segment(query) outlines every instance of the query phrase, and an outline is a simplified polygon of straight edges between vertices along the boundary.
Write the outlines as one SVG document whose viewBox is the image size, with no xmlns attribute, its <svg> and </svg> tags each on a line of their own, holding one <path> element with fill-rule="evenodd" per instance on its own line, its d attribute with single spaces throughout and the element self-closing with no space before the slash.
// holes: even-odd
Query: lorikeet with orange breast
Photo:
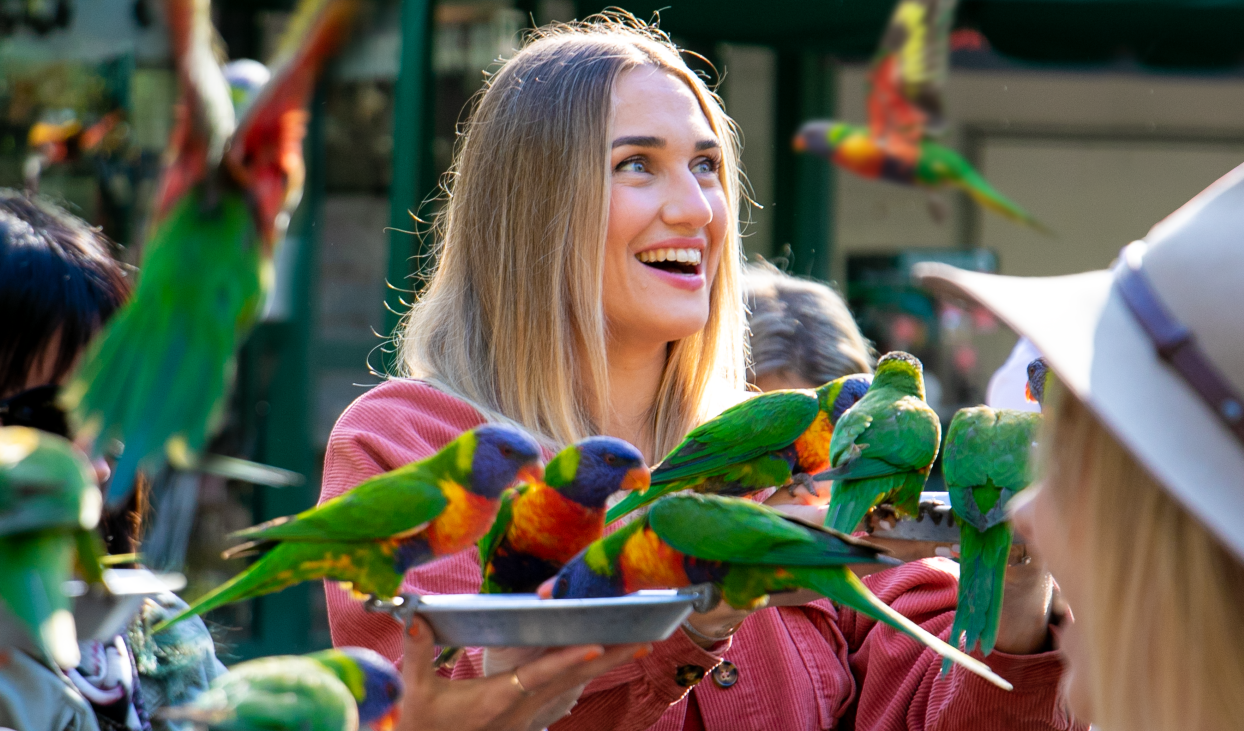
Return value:
<svg viewBox="0 0 1244 731">
<path fill-rule="evenodd" d="M 753 609 L 763 605 L 770 593 L 808 588 L 907 634 L 928 647 L 1009 691 L 1010 685 L 980 662 L 953 648 L 882 602 L 846 566 L 853 563 L 895 563 L 879 554 L 880 549 L 846 535 L 797 520 L 768 507 L 743 499 L 690 493 L 668 496 L 652 504 L 647 514 L 589 546 L 540 589 L 543 596 L 554 598 L 618 597 L 642 589 L 679 588 L 702 583 L 715 584 L 728 604 L 739 609 Z"/>
<path fill-rule="evenodd" d="M 1044 357 L 1038 357 L 1029 363 L 1026 369 L 1027 373 L 1027 381 L 1025 385 L 1025 396 L 1027 400 L 1043 407 L 1046 390 L 1052 373 Z"/>
<path fill-rule="evenodd" d="M 529 481 L 503 496 L 500 510 L 491 530 L 479 543 L 480 561 L 483 574 L 481 593 L 531 593 L 585 547 L 603 536 L 606 500 L 619 490 L 646 490 L 651 476 L 642 455 L 634 446 L 620 439 L 599 436 L 585 439 L 562 450 L 546 466 L 543 480 Z"/>
<path fill-rule="evenodd" d="M 178 467 L 191 468 L 222 417 L 235 367 L 235 351 L 258 318 L 274 279 L 273 256 L 301 194 L 304 176 L 302 152 L 307 102 L 321 67 L 346 36 L 357 2 L 350 0 L 302 0 L 279 47 L 272 78 L 247 105 L 244 118 L 237 122 L 229 86 L 216 59 L 208 0 L 168 0 L 166 13 L 180 82 L 181 101 L 153 211 L 153 226 L 144 247 L 140 276 L 134 297 L 110 322 L 88 352 L 62 395 L 62 405 L 71 412 L 81 435 L 95 439 L 95 450 L 101 454 L 114 438 L 125 444 L 107 496 L 110 505 L 122 504 L 132 490 L 137 469 L 158 467 L 164 457 Z"/>
<path fill-rule="evenodd" d="M 829 467 L 829 447 L 838 418 L 868 392 L 872 377 L 866 374 L 854 374 L 834 380 L 815 390 L 779 390 L 760 394 L 730 408 L 694 429 L 653 469 L 650 489 L 643 494 L 633 493 L 609 510 L 606 521 L 610 523 L 666 494 L 685 489 L 731 496 L 743 496 L 769 487 L 805 484 L 813 492 L 809 476 Z"/>
<path fill-rule="evenodd" d="M 867 127 L 836 121 L 811 121 L 799 130 L 794 141 L 795 150 L 818 155 L 862 177 L 934 189 L 952 187 L 961 189 L 980 205 L 1017 222 L 1049 234 L 1038 221 L 991 186 L 960 154 L 929 139 L 942 128 L 942 96 L 949 64 L 949 37 L 958 0 L 899 0 L 884 35 L 869 78 L 871 86 L 867 104 L 869 123 Z"/>
<path fill-rule="evenodd" d="M 204 596 L 179 615 L 153 628 L 156 632 L 185 618 L 232 602 L 271 593 L 307 580 L 326 579 L 350 583 L 354 592 L 388 599 L 398 593 L 405 572 L 423 563 L 461 551 L 475 544 L 492 526 L 500 506 L 501 494 L 518 479 L 540 480 L 540 446 L 520 429 L 504 425 L 485 425 L 460 435 L 435 455 L 365 481 L 347 493 L 297 515 L 277 519 L 234 534 L 249 541 L 225 554 L 229 557 L 264 551 L 264 555 L 247 569 Z"/>
</svg>

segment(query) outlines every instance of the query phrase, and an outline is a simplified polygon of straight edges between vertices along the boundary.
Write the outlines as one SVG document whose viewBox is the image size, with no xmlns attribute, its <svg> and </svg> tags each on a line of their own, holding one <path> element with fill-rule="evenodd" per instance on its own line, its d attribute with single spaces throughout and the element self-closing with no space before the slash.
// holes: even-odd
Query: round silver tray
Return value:
<svg viewBox="0 0 1244 731">
<path fill-rule="evenodd" d="M 563 646 L 585 644 L 621 644 L 659 641 L 668 638 L 693 610 L 711 608 L 717 601 L 715 593 L 701 586 L 688 590 L 641 591 L 619 598 L 583 599 L 541 599 L 535 594 L 404 595 L 389 601 L 371 599 L 366 602 L 367 610 L 387 613 L 404 623 L 416 613 L 431 626 L 438 644 L 465 647 L 494 646 Z"/>
</svg>

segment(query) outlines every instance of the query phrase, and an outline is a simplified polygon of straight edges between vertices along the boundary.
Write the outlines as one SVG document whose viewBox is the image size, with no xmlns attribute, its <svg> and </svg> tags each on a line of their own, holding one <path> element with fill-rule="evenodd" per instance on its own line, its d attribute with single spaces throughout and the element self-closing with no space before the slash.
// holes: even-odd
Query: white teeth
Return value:
<svg viewBox="0 0 1244 731">
<path fill-rule="evenodd" d="M 694 248 L 664 248 L 645 251 L 638 254 L 637 258 L 644 263 L 670 262 L 697 265 L 702 261 L 702 251 Z"/>
</svg>

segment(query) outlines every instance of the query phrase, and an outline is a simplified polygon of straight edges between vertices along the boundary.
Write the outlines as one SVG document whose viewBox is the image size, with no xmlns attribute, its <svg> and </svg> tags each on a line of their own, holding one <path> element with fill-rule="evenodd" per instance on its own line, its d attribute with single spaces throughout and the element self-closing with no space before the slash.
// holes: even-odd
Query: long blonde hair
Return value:
<svg viewBox="0 0 1244 731">
<path fill-rule="evenodd" d="M 421 378 L 472 403 L 490 418 L 513 420 L 554 446 L 597 433 L 607 407 L 606 323 L 602 302 L 604 252 L 611 179 L 609 130 L 614 82 L 624 71 L 641 66 L 657 67 L 682 80 L 693 91 L 722 148 L 720 174 L 729 205 L 723 255 L 710 291 L 710 316 L 703 331 L 671 344 L 652 416 L 652 437 L 657 454 L 664 454 L 713 409 L 717 392 L 742 391 L 744 354 L 738 216 L 740 181 L 737 132 L 717 97 L 688 67 L 665 35 L 627 14 L 609 13 L 571 24 L 557 24 L 533 31 L 524 46 L 487 81 L 463 127 L 445 188 L 448 198 L 434 225 L 436 266 L 427 287 L 406 316 L 399 344 L 404 375 Z"/>
<path fill-rule="evenodd" d="M 1053 489 L 1077 560 L 1085 562 L 1091 584 L 1087 602 L 1071 606 L 1087 646 L 1089 668 L 1077 669 L 1085 673 L 1093 723 L 1103 731 L 1160 731 L 1244 728 L 1244 566 L 1199 521 L 1186 512 L 1078 400 L 1056 384 L 1047 395 L 1047 434 L 1041 440 L 1048 470 L 1045 489 Z"/>
</svg>

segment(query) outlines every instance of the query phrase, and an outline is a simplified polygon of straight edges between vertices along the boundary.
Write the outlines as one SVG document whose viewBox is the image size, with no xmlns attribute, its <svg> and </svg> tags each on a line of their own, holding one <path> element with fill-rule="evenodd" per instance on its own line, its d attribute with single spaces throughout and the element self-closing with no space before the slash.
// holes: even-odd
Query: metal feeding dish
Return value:
<svg viewBox="0 0 1244 731">
<path fill-rule="evenodd" d="M 388 601 L 373 598 L 366 601 L 366 610 L 387 613 L 405 625 L 411 615 L 417 614 L 432 627 L 437 644 L 449 646 L 563 646 L 585 644 L 615 644 L 653 642 L 668 638 L 694 610 L 707 611 L 720 600 L 714 588 L 708 585 L 679 590 L 640 591 L 623 597 L 583 599 L 542 599 L 534 594 L 403 595 Z"/>
</svg>

